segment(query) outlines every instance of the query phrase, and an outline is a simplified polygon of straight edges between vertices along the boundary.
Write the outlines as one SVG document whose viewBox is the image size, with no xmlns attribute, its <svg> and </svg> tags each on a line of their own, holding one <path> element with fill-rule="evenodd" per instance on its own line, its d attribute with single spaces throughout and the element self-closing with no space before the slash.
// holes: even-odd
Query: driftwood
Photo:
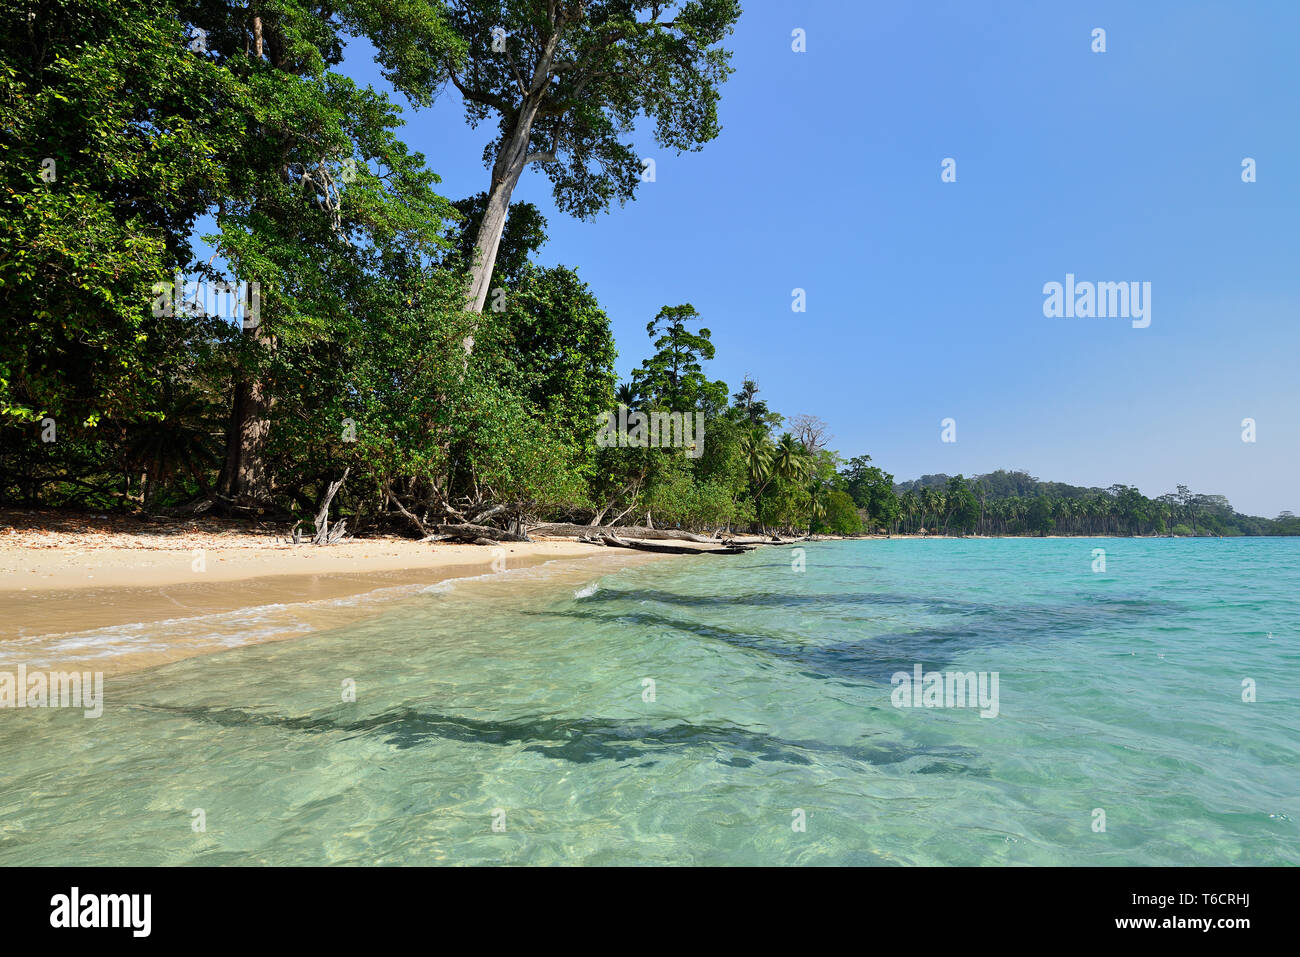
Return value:
<svg viewBox="0 0 1300 957">
<path fill-rule="evenodd" d="M 696 548 L 684 545 L 672 545 L 655 542 L 624 540 L 611 535 L 605 535 L 602 540 L 606 546 L 627 548 L 665 554 L 700 555 L 716 555 L 739 554 L 749 551 L 750 547 L 740 546 L 734 546 L 711 549 Z"/>
<path fill-rule="evenodd" d="M 387 502 L 391 502 L 398 510 L 400 514 L 412 522 L 416 527 L 422 536 L 427 536 L 427 530 L 422 520 L 404 506 L 392 488 L 391 483 L 385 483 L 385 489 L 387 493 Z"/>
<path fill-rule="evenodd" d="M 461 524 L 457 525 L 441 525 L 431 526 L 432 534 L 426 537 L 423 541 L 452 538 L 465 542 L 480 544 L 496 544 L 500 542 L 529 542 L 533 540 L 526 536 L 491 527 L 471 524 Z"/>
<path fill-rule="evenodd" d="M 533 535 L 560 537 L 579 537 L 597 535 L 629 536 L 639 539 L 662 540 L 677 540 L 701 543 L 714 543 L 717 539 L 690 532 L 649 528 L 644 526 L 595 526 L 564 523 L 549 523 L 531 527 L 528 531 Z"/>
<path fill-rule="evenodd" d="M 333 498 L 346 480 L 350 471 L 350 466 L 345 469 L 341 478 L 335 482 L 331 482 L 323 499 L 321 507 L 314 521 L 316 531 L 311 542 L 316 545 L 332 544 L 342 538 L 342 528 L 346 523 L 341 519 L 335 529 L 331 529 L 328 517 L 329 509 Z"/>
<path fill-rule="evenodd" d="M 457 520 L 459 524 L 481 524 L 487 518 L 506 510 L 507 505 L 499 504 L 486 507 L 473 514 L 468 516 L 454 508 L 449 504 L 443 504 L 443 511 Z"/>
</svg>

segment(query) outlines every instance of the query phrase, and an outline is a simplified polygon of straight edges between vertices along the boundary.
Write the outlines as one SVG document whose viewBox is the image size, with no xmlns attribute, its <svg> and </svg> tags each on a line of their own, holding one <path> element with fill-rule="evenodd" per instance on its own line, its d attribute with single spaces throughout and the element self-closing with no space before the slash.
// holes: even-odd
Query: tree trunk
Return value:
<svg viewBox="0 0 1300 957">
<path fill-rule="evenodd" d="M 270 429 L 270 404 L 263 382 L 245 379 L 237 382 L 228 434 L 225 465 L 219 478 L 218 487 L 222 495 L 240 501 L 267 501 L 272 497 L 264 460 L 264 452 Z"/>
<path fill-rule="evenodd" d="M 432 526 L 433 534 L 424 539 L 451 537 L 465 541 L 477 543 L 479 539 L 485 539 L 491 543 L 502 542 L 532 542 L 528 535 L 467 523 L 451 525 L 443 524 Z"/>
<path fill-rule="evenodd" d="M 350 466 L 345 468 L 341 478 L 335 482 L 330 483 L 325 494 L 319 511 L 314 522 L 315 532 L 312 544 L 319 545 L 331 544 L 341 538 L 344 520 L 339 520 L 338 536 L 331 536 L 331 530 L 328 516 L 332 500 L 345 481 L 350 471 Z"/>
<path fill-rule="evenodd" d="M 218 480 L 218 493 L 240 502 L 270 502 L 271 488 L 264 457 L 270 426 L 271 400 L 264 382 L 257 378 L 240 378 L 236 383 L 230 423 L 227 436 L 226 458 Z M 252 336 L 255 343 L 262 348 L 274 347 L 262 330 L 260 318 L 260 294 L 250 282 L 244 304 L 244 334 Z M 262 60 L 266 43 L 263 20 L 258 10 L 252 13 L 252 54 L 258 61 Z M 276 61 L 276 46 L 272 43 L 271 58 L 276 69 L 282 68 L 282 63 Z"/>
<path fill-rule="evenodd" d="M 532 125 L 537 113 L 538 104 L 526 101 L 521 108 L 510 133 L 503 142 L 493 167 L 491 185 L 484 214 L 475 239 L 474 261 L 471 267 L 471 282 L 469 294 L 469 310 L 480 314 L 485 306 L 501 238 L 508 213 L 511 197 L 528 160 L 528 148 Z M 473 350 L 473 334 L 464 341 L 467 354 Z"/>
<path fill-rule="evenodd" d="M 713 542 L 713 537 L 674 529 L 655 529 L 644 526 L 580 525 L 569 523 L 544 523 L 527 529 L 529 535 L 552 537 L 586 537 L 595 534 L 610 534 L 627 537 L 660 540 L 678 540 L 702 543 Z"/>
<path fill-rule="evenodd" d="M 243 502 L 265 502 L 271 500 L 271 486 L 265 466 L 265 450 L 271 426 L 270 417 L 272 402 L 266 384 L 259 376 L 237 380 L 227 441 L 226 460 L 218 481 L 218 488 L 222 495 Z M 245 310 L 243 335 L 251 337 L 256 348 L 274 348 L 274 344 L 264 332 L 260 315 L 260 295 L 251 285 L 244 306 Z"/>
</svg>

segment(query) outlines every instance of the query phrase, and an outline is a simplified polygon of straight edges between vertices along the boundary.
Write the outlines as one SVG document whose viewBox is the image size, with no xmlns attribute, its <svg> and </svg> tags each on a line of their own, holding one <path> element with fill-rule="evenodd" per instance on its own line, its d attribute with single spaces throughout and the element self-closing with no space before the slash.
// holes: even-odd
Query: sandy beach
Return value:
<svg viewBox="0 0 1300 957">
<path fill-rule="evenodd" d="M 242 644 L 286 639 L 377 613 L 390 600 L 448 580 L 503 575 L 549 563 L 603 572 L 663 557 L 556 539 L 488 547 L 469 544 L 427 543 L 392 537 L 349 540 L 327 547 L 291 543 L 216 520 L 157 523 L 129 517 L 12 511 L 0 513 L 0 663 L 38 660 L 51 666 L 81 667 L 93 659 L 95 669 L 117 674 Z"/>
</svg>

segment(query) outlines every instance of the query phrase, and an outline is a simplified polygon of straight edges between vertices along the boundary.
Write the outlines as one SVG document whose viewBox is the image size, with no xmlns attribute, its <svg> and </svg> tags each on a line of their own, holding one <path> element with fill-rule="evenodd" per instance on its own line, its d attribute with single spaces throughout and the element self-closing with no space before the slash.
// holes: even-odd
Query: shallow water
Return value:
<svg viewBox="0 0 1300 957">
<path fill-rule="evenodd" d="M 0 864 L 653 863 L 764 864 L 1300 864 L 1300 539 L 840 541 L 805 545 L 801 572 L 791 547 L 761 549 L 747 555 L 664 560 L 606 575 L 541 569 L 432 589 L 370 619 L 290 641 L 242 647 L 107 681 L 103 717 L 66 709 L 0 711 Z M 895 708 L 891 675 L 922 670 L 998 673 L 998 716 L 984 719 L 977 707 Z M 1095 547 L 1106 549 L 1106 572 L 1092 572 Z M 1243 679 L 1256 682 L 1258 701 L 1243 702 Z M 357 701 L 341 700 L 351 680 Z"/>
</svg>

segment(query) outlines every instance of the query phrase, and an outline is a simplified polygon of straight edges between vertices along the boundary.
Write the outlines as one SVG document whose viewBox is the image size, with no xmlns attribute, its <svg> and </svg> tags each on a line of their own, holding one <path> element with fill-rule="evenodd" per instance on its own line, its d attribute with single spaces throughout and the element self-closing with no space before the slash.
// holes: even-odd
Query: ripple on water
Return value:
<svg viewBox="0 0 1300 957">
<path fill-rule="evenodd" d="M 1300 543 L 1285 540 L 1226 542 L 1107 540 L 1109 575 L 1090 573 L 1092 541 L 1046 540 L 807 543 L 805 572 L 793 572 L 785 550 L 647 563 L 593 580 L 592 568 L 489 578 L 409 596 L 383 613 L 274 645 L 246 646 L 108 681 L 104 717 L 90 721 L 67 709 L 0 713 L 0 863 L 262 863 L 1298 864 L 1296 690 L 1300 685 Z M 927 670 L 999 672 L 1000 714 L 985 720 L 972 708 L 894 708 L 891 677 L 918 664 Z M 1243 676 L 1267 690 L 1253 703 L 1242 702 Z M 206 810 L 207 832 L 192 832 L 193 809 Z M 1092 830 L 1095 809 L 1106 811 L 1106 832 Z M 148 628 L 123 633 L 128 640 L 155 640 Z"/>
</svg>

